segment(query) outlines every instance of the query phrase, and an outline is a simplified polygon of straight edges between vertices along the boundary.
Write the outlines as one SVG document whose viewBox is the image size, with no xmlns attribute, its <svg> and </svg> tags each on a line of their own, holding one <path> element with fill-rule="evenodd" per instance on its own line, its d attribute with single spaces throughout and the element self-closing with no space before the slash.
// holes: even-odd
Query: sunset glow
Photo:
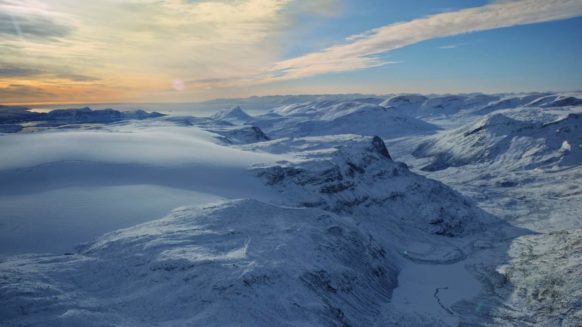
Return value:
<svg viewBox="0 0 582 327">
<path fill-rule="evenodd" d="M 566 43 L 570 49 L 560 49 L 560 53 L 580 53 L 579 36 L 574 27 L 562 31 L 559 38 L 552 40 L 541 34 L 537 38 L 530 36 L 520 48 L 509 48 L 499 41 L 515 28 L 525 30 L 542 25 L 549 35 L 562 22 L 581 29 L 582 2 L 574 0 L 477 1 L 472 8 L 463 1 L 444 1 L 440 4 L 418 6 L 423 14 L 412 18 L 398 1 L 373 1 L 369 4 L 346 0 L 222 0 L 218 1 L 202 0 L 110 0 L 94 1 L 58 0 L 0 0 L 0 98 L 3 103 L 60 103 L 197 101 L 212 98 L 271 94 L 345 92 L 404 92 L 412 90 L 425 92 L 524 91 L 543 89 L 561 90 L 581 87 L 580 66 L 570 57 L 565 58 L 566 74 L 548 79 L 548 72 L 539 70 L 539 62 L 547 61 L 554 54 L 549 50 L 534 56 L 528 66 L 516 58 L 534 50 L 534 44 Z M 464 53 L 463 62 L 470 72 L 503 60 L 531 73 L 528 84 L 497 75 L 489 79 L 460 80 L 458 73 L 452 70 L 432 71 L 434 66 L 446 67 L 447 63 L 427 55 L 419 57 L 419 47 L 442 40 L 432 48 L 434 52 Z M 480 58 L 471 57 L 495 46 L 508 51 Z M 427 79 L 442 79 L 437 83 L 421 82 Z M 370 22 L 356 18 L 370 14 Z M 474 32 L 499 31 L 489 35 Z"/>
</svg>

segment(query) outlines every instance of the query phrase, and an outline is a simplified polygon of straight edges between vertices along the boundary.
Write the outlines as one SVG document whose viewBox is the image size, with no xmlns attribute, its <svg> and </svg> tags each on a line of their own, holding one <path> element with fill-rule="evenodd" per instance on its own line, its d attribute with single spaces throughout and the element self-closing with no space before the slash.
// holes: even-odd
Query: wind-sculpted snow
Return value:
<svg viewBox="0 0 582 327">
<path fill-rule="evenodd" d="M 422 169 L 431 171 L 478 163 L 489 162 L 501 165 L 507 168 L 514 167 L 533 168 L 542 167 L 580 165 L 582 161 L 582 114 L 571 114 L 560 120 L 549 123 L 518 121 L 501 114 L 494 114 L 474 124 L 451 131 L 430 139 L 420 144 L 413 153 L 415 157 L 430 157 L 434 158 L 432 163 Z"/>
<path fill-rule="evenodd" d="M 81 248 L 77 254 L 66 256 L 25 256 L 12 258 L 0 263 L 3 277 L 0 281 L 0 320 L 3 324 L 56 326 L 69 325 L 99 326 L 106 325 L 133 325 L 148 326 L 171 325 L 224 326 L 228 325 L 281 326 L 320 325 L 336 326 L 353 325 L 371 325 L 381 312 L 381 307 L 389 301 L 392 291 L 396 286 L 397 266 L 393 254 L 357 228 L 352 220 L 316 209 L 294 209 L 275 206 L 251 200 L 240 200 L 201 207 L 179 208 L 163 219 L 111 233 Z"/>
<path fill-rule="evenodd" d="M 75 130 L 20 134 L 8 134 L 0 137 L 1 160 L 0 165 L 0 255 L 19 253 L 23 251 L 66 252 L 80 241 L 86 241 L 114 229 L 132 226 L 137 223 L 157 218 L 177 206 L 202 203 L 211 199 L 250 197 L 270 198 L 270 190 L 256 178 L 247 173 L 253 165 L 286 160 L 288 156 L 245 151 L 225 145 L 241 141 L 256 134 L 254 130 L 247 136 L 245 127 L 225 127 L 219 132 L 227 136 L 209 132 L 193 126 L 177 126 L 161 121 L 140 121 L 129 124 L 101 127 L 96 130 Z"/>
<path fill-rule="evenodd" d="M 186 116 L 169 116 L 155 121 L 161 127 L 172 127 L 176 126 L 185 127 L 195 127 L 215 135 L 215 138 L 225 144 L 243 144 L 259 142 L 270 139 L 260 128 L 240 121 L 220 120 L 213 118 L 206 118 Z M 151 127 L 153 123 L 149 122 L 144 127 Z"/>
<path fill-rule="evenodd" d="M 296 137 L 347 134 L 356 134 L 370 136 L 379 136 L 385 138 L 391 138 L 409 135 L 423 135 L 435 132 L 439 128 L 423 121 L 396 111 L 387 109 L 375 103 L 374 99 L 360 99 L 351 101 L 334 101 L 312 102 L 280 107 L 267 114 L 255 117 L 252 123 L 260 128 L 272 137 L 284 137 L 288 136 Z"/>
<path fill-rule="evenodd" d="M 429 97 L 417 95 L 403 95 L 392 97 L 384 101 L 381 105 L 387 108 L 391 108 L 398 111 L 403 114 L 419 117 L 450 116 L 460 112 L 482 107 L 499 99 L 500 96 L 479 94 L 471 94 L 469 95 L 450 95 Z"/>
<path fill-rule="evenodd" d="M 193 326 L 437 326 L 472 325 L 575 326 L 580 319 L 580 233 L 582 140 L 580 94 L 537 93 L 493 95 L 294 96 L 208 102 L 234 108 L 208 117 L 172 116 L 93 121 L 70 119 L 87 111 L 54 113 L 63 123 L 43 126 L 11 121 L 0 127 L 0 254 L 0 325 L 15 326 Z M 36 113 L 10 106 L 3 117 L 34 117 Z M 22 254 L 30 250 L 52 254 Z"/>
<path fill-rule="evenodd" d="M 183 128 L 171 126 L 145 126 L 140 128 L 135 125 L 124 125 L 109 129 L 101 129 L 94 131 L 64 131 L 45 133 L 19 134 L 6 135 L 0 139 L 0 145 L 5 156 L 0 164 L 0 170 L 19 168 L 26 168 L 59 161 L 83 161 L 119 164 L 128 164 L 133 163 L 152 166 L 175 167 L 191 164 L 227 166 L 244 168 L 256 163 L 280 160 L 282 158 L 264 153 L 245 152 L 233 147 L 227 147 L 215 142 L 219 135 L 195 127 L 189 128 Z M 253 130 L 252 132 L 262 138 L 261 134 Z"/>
<path fill-rule="evenodd" d="M 582 106 L 582 100 L 579 94 L 572 95 L 568 94 L 538 93 L 526 93 L 528 94 L 508 95 L 501 94 L 497 95 L 476 94 L 458 95 L 429 96 L 417 95 L 401 95 L 390 97 L 383 101 L 380 105 L 386 108 L 395 110 L 402 114 L 408 115 L 419 118 L 428 119 L 446 118 L 455 120 L 470 117 L 480 117 L 487 114 L 498 112 L 505 110 L 512 110 L 528 108 L 558 108 Z"/>
<path fill-rule="evenodd" d="M 504 109 L 516 109 L 526 107 L 533 108 L 531 107 L 554 108 L 559 107 L 582 106 L 582 99 L 572 96 L 545 93 L 537 93 L 535 94 L 528 94 L 523 96 L 513 97 L 506 97 L 498 101 L 492 103 L 480 109 L 476 113 L 481 115 Z"/>
</svg>

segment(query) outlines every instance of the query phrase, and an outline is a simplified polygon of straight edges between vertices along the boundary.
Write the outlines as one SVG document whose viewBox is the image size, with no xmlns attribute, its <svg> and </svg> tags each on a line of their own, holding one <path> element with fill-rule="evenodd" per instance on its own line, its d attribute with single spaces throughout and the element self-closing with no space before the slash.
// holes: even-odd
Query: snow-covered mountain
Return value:
<svg viewBox="0 0 582 327">
<path fill-rule="evenodd" d="M 499 113 L 489 116 L 475 123 L 434 137 L 422 143 L 414 150 L 413 155 L 417 157 L 431 157 L 435 159 L 422 169 L 431 171 L 443 169 L 448 167 L 487 162 L 499 164 L 507 168 L 517 166 L 527 168 L 578 165 L 582 164 L 582 114 L 573 113 L 562 119 L 545 124 L 538 121 L 521 121 L 513 119 L 503 114 Z"/>
<path fill-rule="evenodd" d="M 245 112 L 243 110 L 239 105 L 228 110 L 219 112 L 211 117 L 216 120 L 224 121 L 235 124 L 242 124 L 249 123 L 253 118 Z"/>
<path fill-rule="evenodd" d="M 0 264 L 3 277 L 0 283 L 0 316 L 5 324 L 46 325 L 124 325 L 157 326 L 161 324 L 217 326 L 236 325 L 274 326 L 372 324 L 396 286 L 398 269 L 393 255 L 357 228 L 354 221 L 317 209 L 279 207 L 252 200 L 240 200 L 199 207 L 179 208 L 163 219 L 108 234 L 83 247 L 73 256 L 28 256 L 11 259 Z"/>
<path fill-rule="evenodd" d="M 404 114 L 419 117 L 448 116 L 456 114 L 461 110 L 465 111 L 485 106 L 490 103 L 499 99 L 500 96 L 479 94 L 471 94 L 467 95 L 454 95 L 434 96 L 430 97 L 419 95 L 404 95 L 396 96 L 386 99 L 381 105 L 387 108 L 392 108 Z"/>
<path fill-rule="evenodd" d="M 317 207 L 340 214 L 344 214 L 372 219 L 391 220 L 402 228 L 406 226 L 439 235 L 454 236 L 466 235 L 479 230 L 489 219 L 468 201 L 442 184 L 419 176 L 409 171 L 405 164 L 393 161 L 381 138 L 351 135 L 291 139 L 286 138 L 254 144 L 246 148 L 258 149 L 269 152 L 295 154 L 301 159 L 297 162 L 279 162 L 275 165 L 255 169 L 257 175 L 284 195 L 287 203 L 309 207 Z"/>
<path fill-rule="evenodd" d="M 335 134 L 354 134 L 370 136 L 379 136 L 383 138 L 392 138 L 410 135 L 423 135 L 432 133 L 440 129 L 431 124 L 407 115 L 382 107 L 376 103 L 378 99 L 372 98 L 366 98 L 349 101 L 329 101 L 313 102 L 284 106 L 275 109 L 271 112 L 256 118 L 251 122 L 273 137 L 280 137 L 291 136 L 296 137 L 330 135 Z"/>
<path fill-rule="evenodd" d="M 27 129 L 34 130 L 47 127 L 56 127 L 74 124 L 103 124 L 119 122 L 130 120 L 139 120 L 163 117 L 164 115 L 157 112 L 153 112 L 149 113 L 143 110 L 125 111 L 121 111 L 110 109 L 93 110 L 89 107 L 69 109 L 58 109 L 47 112 L 34 112 L 25 107 L 8 107 L 4 108 L 0 105 L 0 132 L 7 133 L 13 133 L 23 131 L 23 124 Z"/>
<path fill-rule="evenodd" d="M 110 184 L 153 184 L 190 189 L 221 199 L 232 199 L 223 204 L 205 209 L 182 209 L 164 219 L 110 234 L 66 256 L 31 256 L 8 259 L 2 263 L 2 315 L 7 323 L 47 321 L 51 324 L 72 323 L 99 317 L 111 323 L 150 324 L 166 323 L 237 324 L 251 321 L 258 325 L 313 323 L 328 325 L 371 324 L 381 317 L 382 308 L 389 302 L 403 259 L 427 263 L 459 262 L 472 252 L 471 248 L 462 249 L 480 238 L 478 234 L 499 223 L 465 198 L 442 184 L 410 172 L 404 164 L 393 161 L 381 138 L 352 135 L 282 139 L 258 142 L 237 146 L 227 145 L 212 133 L 193 126 L 173 126 L 159 120 L 107 127 L 108 130 L 58 132 L 11 135 L 1 145 L 13 158 L 2 163 L 0 178 L 3 186 L 21 183 L 19 188 L 2 188 L 1 193 L 8 195 L 75 186 L 98 188 Z M 35 146 L 42 150 L 26 157 L 16 155 L 17 151 Z M 144 288 L 153 283 L 159 285 L 145 293 Z M 229 315 L 222 314 L 226 307 L 234 308 Z M 34 295 L 30 298 L 22 287 L 27 287 Z M 134 261 L 130 273 L 126 264 Z M 121 280 L 125 286 L 113 289 Z M 71 275 L 80 277 L 70 284 Z M 200 286 L 184 289 L 184 284 Z M 162 303 L 157 303 L 160 297 L 168 298 Z M 176 306 L 185 310 L 172 311 Z M 23 309 L 14 313 L 15 306 Z M 232 201 L 243 197 L 249 200 Z M 118 176 L 114 181 L 107 176 Z"/>
<path fill-rule="evenodd" d="M 560 325 L 575 326 L 582 316 L 579 303 L 582 285 L 579 281 L 582 196 L 579 180 L 582 176 L 580 95 L 576 94 L 537 94 L 495 95 L 300 96 L 247 99 L 211 117 L 155 116 L 139 112 L 120 116 L 118 111 L 53 112 L 50 120 L 59 124 L 38 126 L 33 113 L 22 108 L 10 108 L 6 113 L 0 136 L 0 276 L 0 325 L 17 326 L 105 325 L 154 326 L 164 325 L 351 326 Z M 271 111 L 249 116 L 238 104 L 249 108 L 270 103 Z M 14 118 L 24 116 L 36 129 Z"/>
<path fill-rule="evenodd" d="M 398 95 L 386 98 L 380 105 L 384 107 L 394 109 L 401 113 L 435 122 L 434 119 L 441 118 L 456 120 L 469 117 L 473 118 L 480 118 L 485 115 L 504 110 L 520 110 L 526 108 L 555 108 L 574 107 L 582 105 L 582 99 L 579 93 L 567 94 L 541 93 L 511 94 L 503 94 L 491 95 L 475 93 L 477 94 L 453 95 L 434 95 L 428 96 L 411 94 L 403 95 Z"/>
</svg>

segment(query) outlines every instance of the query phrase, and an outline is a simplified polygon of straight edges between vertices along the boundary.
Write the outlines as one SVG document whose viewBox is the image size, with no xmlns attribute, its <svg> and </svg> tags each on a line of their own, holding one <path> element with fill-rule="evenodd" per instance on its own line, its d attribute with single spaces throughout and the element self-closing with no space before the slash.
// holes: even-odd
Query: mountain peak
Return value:
<svg viewBox="0 0 582 327">
<path fill-rule="evenodd" d="M 386 146 L 383 140 L 378 136 L 374 136 L 372 139 L 372 144 L 374 149 L 380 154 L 388 159 L 392 159 Z"/>
<path fill-rule="evenodd" d="M 222 111 L 219 112 L 212 116 L 213 119 L 229 121 L 230 122 L 247 122 L 253 119 L 252 118 L 252 117 L 245 112 L 240 106 L 235 106 L 230 109 Z"/>
</svg>

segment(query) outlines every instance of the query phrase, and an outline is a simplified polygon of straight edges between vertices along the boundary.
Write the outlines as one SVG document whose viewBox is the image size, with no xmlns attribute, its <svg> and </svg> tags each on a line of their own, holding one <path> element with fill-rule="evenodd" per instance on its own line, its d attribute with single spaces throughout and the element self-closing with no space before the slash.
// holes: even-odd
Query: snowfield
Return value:
<svg viewBox="0 0 582 327">
<path fill-rule="evenodd" d="M 23 108 L 0 108 L 0 326 L 505 326 L 578 326 L 582 318 L 582 118 L 581 94 L 536 93 L 495 95 L 289 96 L 207 102 L 208 109 L 230 104 L 234 108 L 203 117 L 176 114 L 80 109 L 36 115 Z"/>
<path fill-rule="evenodd" d="M 10 304 L 4 303 L 0 312 L 6 323 L 50 325 L 84 324 L 88 321 L 102 321 L 112 325 L 156 325 L 160 324 L 217 326 L 254 324 L 262 326 L 352 323 L 372 323 L 396 286 L 397 269 L 393 259 L 379 244 L 360 232 L 351 221 L 320 210 L 277 207 L 253 200 L 241 200 L 200 207 L 179 208 L 163 219 L 108 234 L 70 256 L 20 257 L 2 263 L 3 279 L 2 299 L 11 298 Z"/>
</svg>

